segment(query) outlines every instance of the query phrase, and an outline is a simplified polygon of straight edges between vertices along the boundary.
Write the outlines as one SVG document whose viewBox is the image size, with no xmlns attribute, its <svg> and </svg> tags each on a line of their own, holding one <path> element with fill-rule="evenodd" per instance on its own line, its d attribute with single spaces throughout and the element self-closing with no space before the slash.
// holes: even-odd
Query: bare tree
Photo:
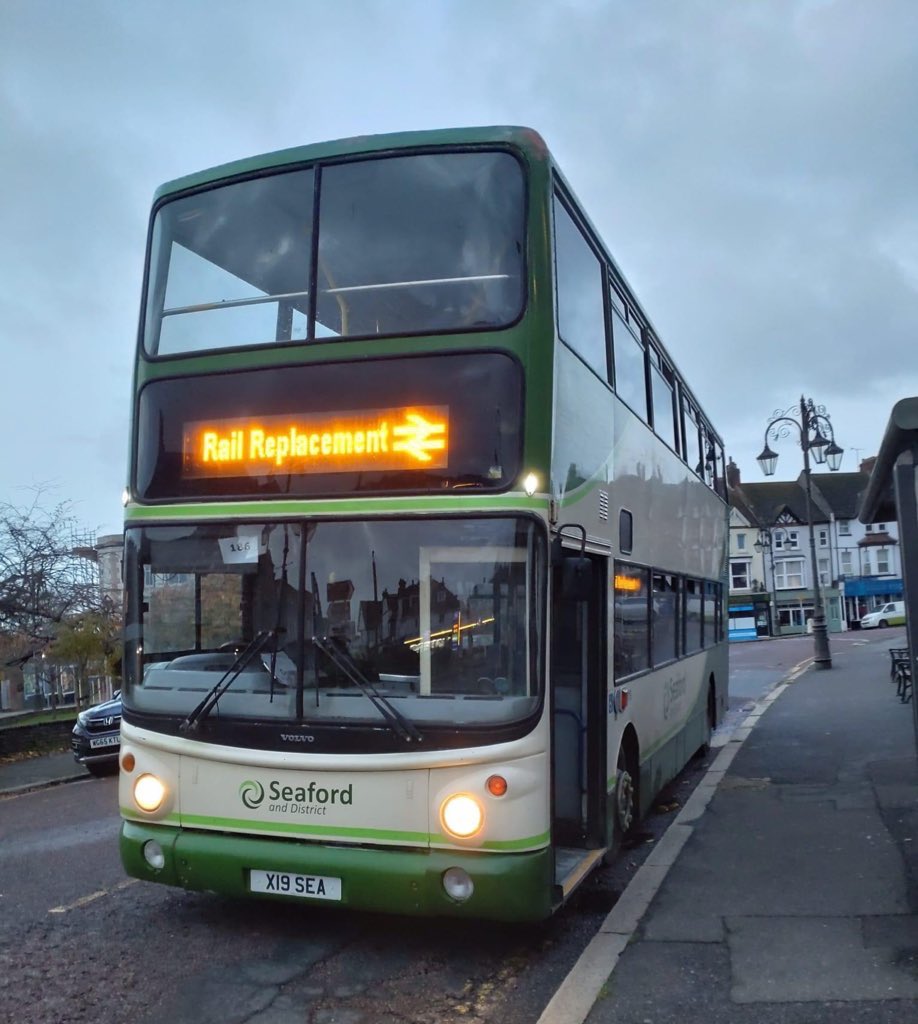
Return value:
<svg viewBox="0 0 918 1024">
<path fill-rule="evenodd" d="M 57 634 L 59 624 L 71 616 L 101 610 L 101 595 L 94 570 L 87 572 L 87 562 L 75 549 L 72 538 L 77 534 L 77 524 L 69 504 L 64 502 L 48 510 L 41 505 L 42 492 L 37 491 L 30 505 L 22 507 L 0 502 L 0 658 L 6 662 L 25 658 L 48 645 Z"/>
</svg>

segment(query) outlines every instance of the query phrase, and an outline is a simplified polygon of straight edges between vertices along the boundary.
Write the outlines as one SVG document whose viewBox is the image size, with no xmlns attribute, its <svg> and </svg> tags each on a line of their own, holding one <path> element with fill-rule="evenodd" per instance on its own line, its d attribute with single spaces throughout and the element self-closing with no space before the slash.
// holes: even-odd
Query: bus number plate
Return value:
<svg viewBox="0 0 918 1024">
<path fill-rule="evenodd" d="M 306 898 L 333 900 L 341 900 L 341 878 L 257 870 L 253 869 L 250 873 L 249 886 L 251 892 L 273 894 Z"/>
</svg>

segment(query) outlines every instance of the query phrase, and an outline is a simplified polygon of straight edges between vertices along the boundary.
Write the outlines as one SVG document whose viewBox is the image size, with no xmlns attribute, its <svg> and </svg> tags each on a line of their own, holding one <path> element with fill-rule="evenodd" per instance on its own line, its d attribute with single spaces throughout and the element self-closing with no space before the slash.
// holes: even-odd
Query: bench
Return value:
<svg viewBox="0 0 918 1024">
<path fill-rule="evenodd" d="M 907 648 L 891 648 L 889 651 L 891 661 L 890 670 L 890 679 L 895 682 L 897 670 L 900 664 L 908 662 L 909 656 L 909 649 Z"/>
<path fill-rule="evenodd" d="M 911 665 L 908 648 L 891 648 L 890 652 L 891 664 L 891 677 L 896 684 L 896 691 L 902 703 L 908 703 L 912 698 L 912 686 Z"/>
<path fill-rule="evenodd" d="M 901 665 L 897 672 L 897 692 L 902 703 L 908 703 L 912 698 L 912 678 L 910 665 L 906 663 Z"/>
</svg>

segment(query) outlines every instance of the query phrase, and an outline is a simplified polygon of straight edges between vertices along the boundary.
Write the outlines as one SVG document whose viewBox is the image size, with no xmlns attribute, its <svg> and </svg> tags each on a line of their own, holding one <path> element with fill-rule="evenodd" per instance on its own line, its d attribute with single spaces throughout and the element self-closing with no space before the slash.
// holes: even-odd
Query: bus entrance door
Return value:
<svg viewBox="0 0 918 1024">
<path fill-rule="evenodd" d="M 556 850 L 556 880 L 559 884 L 573 866 L 581 866 L 588 850 L 600 857 L 603 840 L 601 821 L 601 802 L 605 787 L 602 769 L 605 717 L 605 691 L 604 674 L 606 638 L 604 633 L 607 559 L 588 555 L 592 570 L 588 590 L 574 599 L 564 595 L 562 566 L 553 568 L 551 687 L 552 711 L 552 773 L 553 839 Z M 578 870 L 576 874 L 585 876 L 586 871 Z"/>
</svg>

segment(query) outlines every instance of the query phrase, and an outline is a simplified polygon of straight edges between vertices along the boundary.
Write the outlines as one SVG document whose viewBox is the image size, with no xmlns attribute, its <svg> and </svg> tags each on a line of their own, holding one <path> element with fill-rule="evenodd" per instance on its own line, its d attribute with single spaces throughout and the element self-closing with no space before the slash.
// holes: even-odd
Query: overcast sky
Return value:
<svg viewBox="0 0 918 1024">
<path fill-rule="evenodd" d="M 553 0 L 249 0 L 142 0 L 1 0 L 0 5 L 0 500 L 26 505 L 36 487 L 45 487 L 45 505 L 68 500 L 87 530 L 119 531 L 127 452 L 129 398 L 147 217 L 154 187 L 186 173 L 260 152 L 358 134 L 463 125 L 520 124 L 540 131 L 748 481 L 763 479 L 755 462 L 768 416 L 806 394 L 829 411 L 849 471 L 878 448 L 893 402 L 918 393 L 918 8 L 914 0 Z M 800 449 L 781 441 L 778 477 L 795 477 L 801 468 Z"/>
</svg>

